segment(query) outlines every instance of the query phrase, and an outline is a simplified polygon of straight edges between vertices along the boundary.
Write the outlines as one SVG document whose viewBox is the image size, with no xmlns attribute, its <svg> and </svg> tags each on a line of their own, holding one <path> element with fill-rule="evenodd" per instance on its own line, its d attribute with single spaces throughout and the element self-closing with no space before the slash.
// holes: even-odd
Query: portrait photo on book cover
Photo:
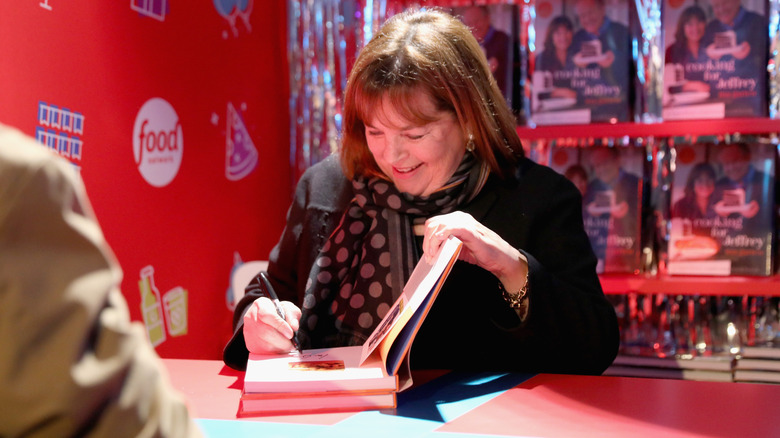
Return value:
<svg viewBox="0 0 780 438">
<path fill-rule="evenodd" d="M 531 100 L 532 119 L 538 124 L 561 124 L 627 121 L 629 114 L 629 69 L 631 64 L 629 24 L 629 6 L 627 0 L 545 0 L 537 4 L 537 14 L 532 24 L 535 41 L 532 47 Z"/>
<path fill-rule="evenodd" d="M 449 12 L 467 25 L 478 42 L 487 59 L 488 65 L 495 80 L 510 107 L 515 112 L 519 112 L 522 108 L 522 91 L 520 85 L 519 25 L 520 15 L 518 6 L 507 2 L 488 4 L 475 4 L 450 8 Z"/>
<path fill-rule="evenodd" d="M 766 16 L 766 3 L 760 0 L 665 0 L 662 19 L 664 32 L 665 49 L 663 81 L 664 86 L 663 103 L 663 116 L 665 120 L 737 117 L 766 117 L 768 41 L 768 25 Z"/>
<path fill-rule="evenodd" d="M 583 201 L 583 218 L 585 229 L 598 260 L 597 273 L 636 273 L 640 266 L 641 238 L 641 222 L 643 179 L 643 153 L 641 148 L 632 146 L 558 147 L 554 145 L 551 149 L 550 167 L 567 177 L 580 191 Z"/>
<path fill-rule="evenodd" d="M 669 264 L 671 273 L 713 275 L 771 275 L 775 213 L 772 207 L 775 203 L 775 153 L 773 145 L 757 143 L 732 143 L 728 144 L 683 144 L 675 146 L 677 155 L 673 178 L 669 251 Z"/>
</svg>

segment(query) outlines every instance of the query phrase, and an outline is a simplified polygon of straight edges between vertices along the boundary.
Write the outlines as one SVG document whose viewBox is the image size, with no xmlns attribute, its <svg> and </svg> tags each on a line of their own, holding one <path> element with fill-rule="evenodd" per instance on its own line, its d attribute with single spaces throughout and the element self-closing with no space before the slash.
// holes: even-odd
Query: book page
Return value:
<svg viewBox="0 0 780 438">
<path fill-rule="evenodd" d="M 461 241 L 451 235 L 446 242 L 440 247 L 439 252 L 431 263 L 427 262 L 425 257 L 421 258 L 411 275 L 402 293 L 369 338 L 364 344 L 361 356 L 361 364 L 379 347 L 379 354 L 384 364 L 388 364 L 388 353 L 403 329 L 433 291 L 437 292 L 444 278 L 451 268 L 458 256 L 462 245 Z M 403 352 L 407 350 L 423 318 L 419 316 L 412 321 L 414 329 L 405 336 L 399 339 L 400 343 L 407 347 L 399 349 Z M 400 360 L 393 361 L 393 368 L 388 368 L 388 374 L 393 374 Z M 432 298 L 422 307 L 427 309 L 432 303 Z"/>
<path fill-rule="evenodd" d="M 386 374 L 384 364 L 375 356 L 360 364 L 361 345 L 344 347 L 305 350 L 301 353 L 295 352 L 279 355 L 268 355 L 250 354 L 244 381 L 244 392 L 281 393 L 334 391 L 375 390 L 397 390 L 397 377 Z"/>
</svg>

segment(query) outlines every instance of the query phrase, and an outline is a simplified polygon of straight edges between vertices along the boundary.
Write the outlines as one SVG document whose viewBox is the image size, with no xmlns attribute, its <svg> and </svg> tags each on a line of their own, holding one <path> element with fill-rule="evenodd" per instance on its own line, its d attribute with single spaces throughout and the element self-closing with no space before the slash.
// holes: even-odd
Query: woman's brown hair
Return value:
<svg viewBox="0 0 780 438">
<path fill-rule="evenodd" d="M 344 101 L 341 153 L 342 168 L 349 179 L 356 175 L 371 176 L 383 176 L 366 145 L 365 125 L 381 107 L 382 101 L 386 96 L 396 111 L 411 122 L 422 124 L 432 121 L 434 114 L 425 114 L 414 105 L 414 97 L 426 92 L 439 111 L 449 111 L 455 114 L 466 138 L 473 137 L 474 153 L 478 159 L 486 161 L 493 171 L 503 176 L 512 171 L 519 157 L 523 156 L 522 146 L 516 130 L 516 122 L 492 75 L 480 46 L 467 27 L 455 17 L 435 8 L 423 10 L 409 10 L 394 16 L 383 25 L 377 34 L 361 51 L 349 75 Z"/>
</svg>

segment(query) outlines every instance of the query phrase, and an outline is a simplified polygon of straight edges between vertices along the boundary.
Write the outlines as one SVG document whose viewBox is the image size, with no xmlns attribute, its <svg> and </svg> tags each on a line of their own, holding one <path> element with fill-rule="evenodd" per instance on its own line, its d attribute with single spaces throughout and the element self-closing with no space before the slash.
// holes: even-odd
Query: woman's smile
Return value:
<svg viewBox="0 0 780 438">
<path fill-rule="evenodd" d="M 421 125 L 409 121 L 394 108 L 387 98 L 383 99 L 381 108 L 371 120 L 366 121 L 365 132 L 368 147 L 378 166 L 400 191 L 415 196 L 427 196 L 442 187 L 456 171 L 465 153 L 465 137 L 456 117 L 451 112 L 437 110 L 431 98 L 426 94 L 420 94 L 416 99 L 416 106 L 422 113 L 431 115 L 430 121 Z"/>
</svg>

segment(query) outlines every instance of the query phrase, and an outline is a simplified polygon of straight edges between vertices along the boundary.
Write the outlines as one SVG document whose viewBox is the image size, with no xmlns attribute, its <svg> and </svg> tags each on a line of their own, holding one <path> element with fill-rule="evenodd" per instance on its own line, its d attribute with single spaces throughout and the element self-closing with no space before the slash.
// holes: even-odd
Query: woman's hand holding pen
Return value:
<svg viewBox="0 0 780 438">
<path fill-rule="evenodd" d="M 287 353 L 295 349 L 292 340 L 294 333 L 298 331 L 301 311 L 296 305 L 288 301 L 280 301 L 279 303 L 283 308 L 286 319 L 282 319 L 277 312 L 274 302 L 269 297 L 260 297 L 253 303 L 244 315 L 243 333 L 248 350 L 252 353 L 269 354 Z"/>
</svg>

